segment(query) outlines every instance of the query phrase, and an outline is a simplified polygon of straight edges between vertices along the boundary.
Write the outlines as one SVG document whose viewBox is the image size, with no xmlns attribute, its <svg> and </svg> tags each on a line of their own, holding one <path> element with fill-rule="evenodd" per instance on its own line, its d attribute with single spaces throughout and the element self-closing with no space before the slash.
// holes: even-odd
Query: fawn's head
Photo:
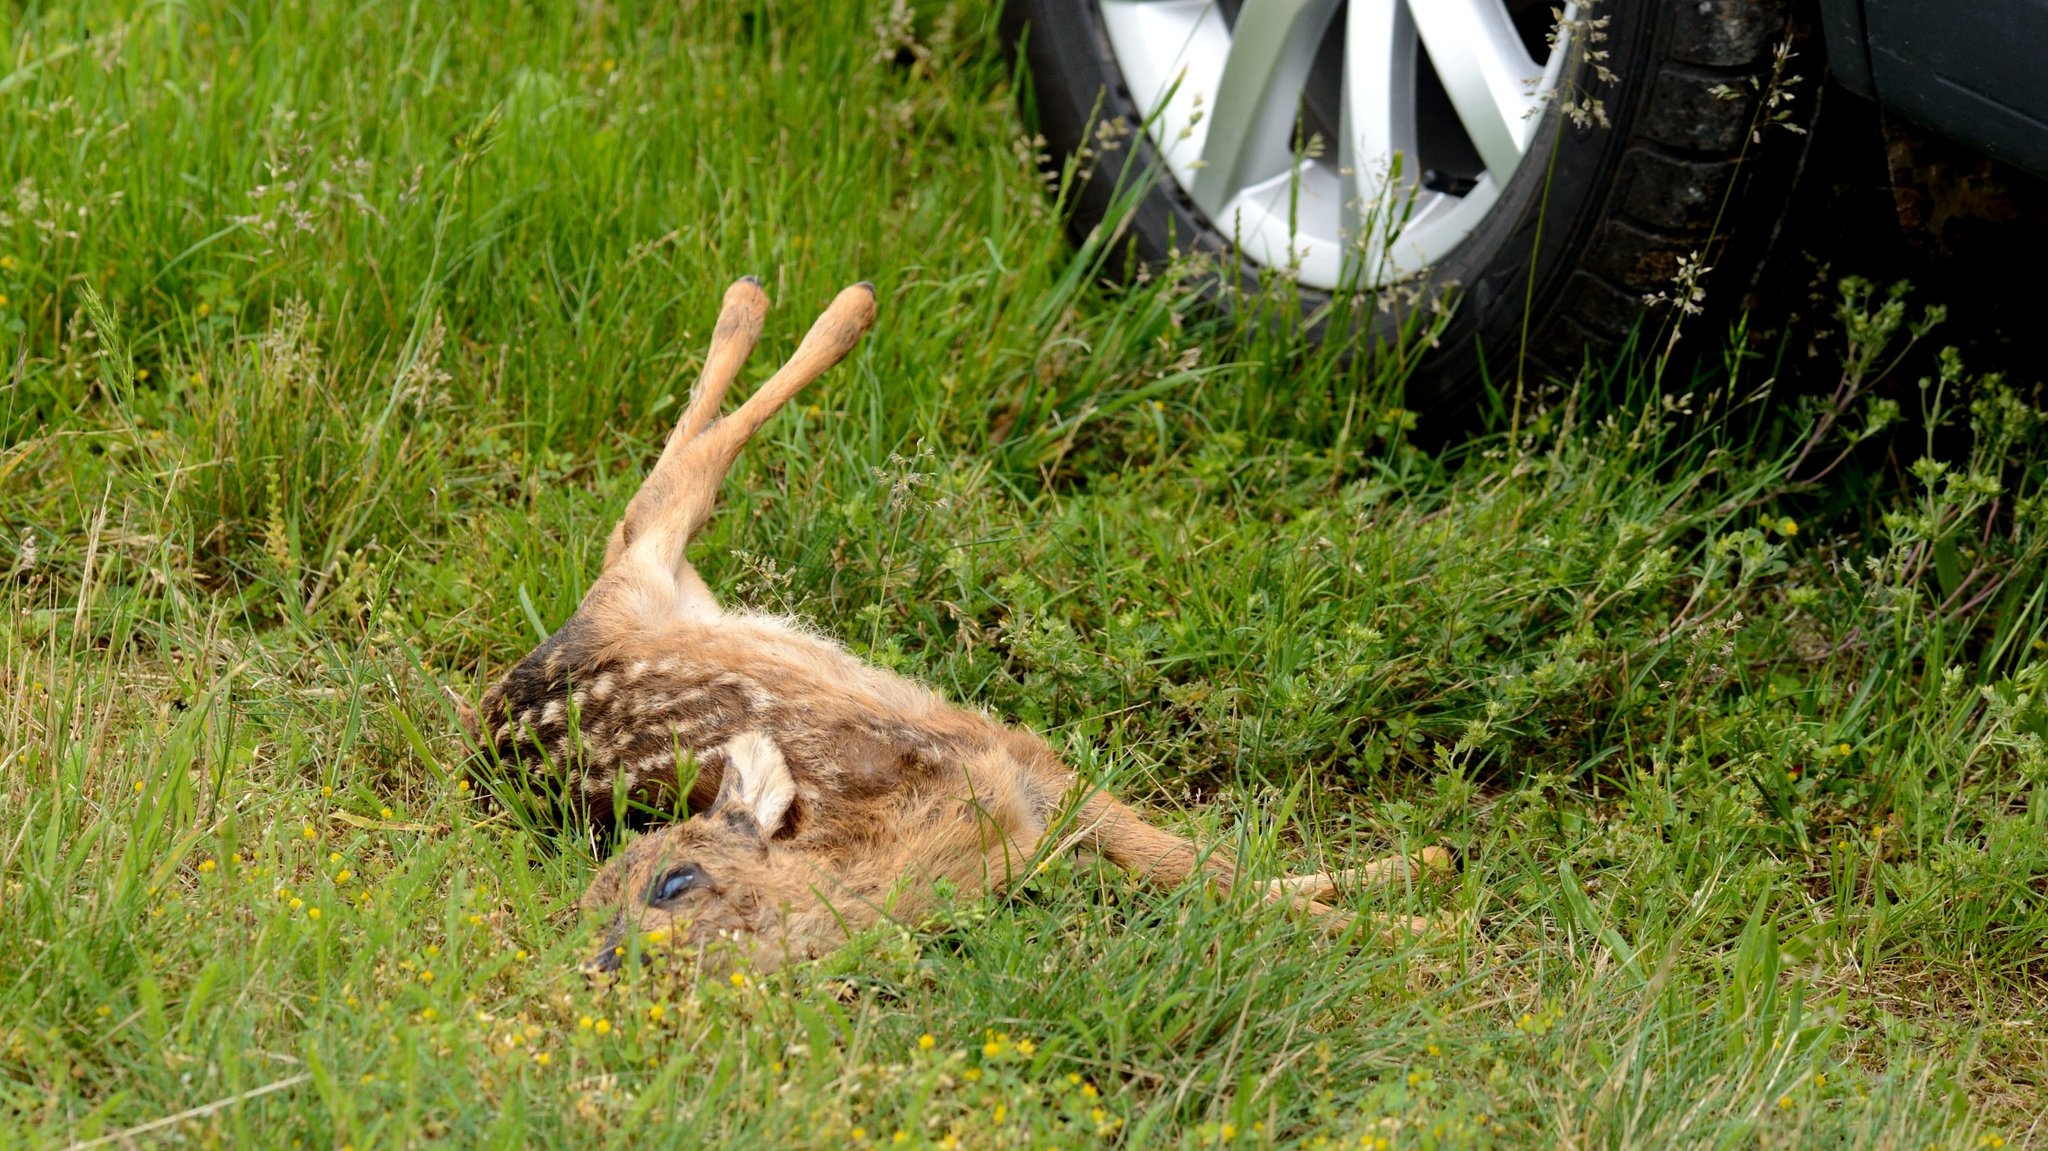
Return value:
<svg viewBox="0 0 2048 1151">
<path fill-rule="evenodd" d="M 782 753 L 768 736 L 748 731 L 725 744 L 726 765 L 715 802 L 705 813 L 638 838 L 610 861 L 593 881 L 582 902 L 586 909 L 613 912 L 602 949 L 585 970 L 616 971 L 630 950 L 630 937 L 638 933 L 643 961 L 685 967 L 745 965 L 758 971 L 772 969 L 788 958 L 791 942 L 785 936 L 785 909 L 810 893 L 810 878 L 798 855 L 773 839 L 788 814 L 796 789 Z"/>
</svg>

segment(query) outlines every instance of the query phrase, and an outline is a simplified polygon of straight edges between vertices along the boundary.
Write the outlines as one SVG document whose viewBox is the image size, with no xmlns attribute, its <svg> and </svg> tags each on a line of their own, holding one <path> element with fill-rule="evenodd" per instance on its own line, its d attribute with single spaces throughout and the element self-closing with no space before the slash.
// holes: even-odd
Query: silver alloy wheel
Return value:
<svg viewBox="0 0 2048 1151">
<path fill-rule="evenodd" d="M 1341 0 L 1244 0 L 1233 23 L 1215 0 L 1100 0 L 1103 23 L 1130 94 L 1147 116 L 1146 129 L 1172 177 L 1215 227 L 1259 265 L 1291 269 L 1301 285 L 1326 290 L 1379 287 L 1416 275 L 1443 258 L 1478 226 L 1525 155 L 1563 67 L 1567 45 L 1561 32 L 1542 62 L 1532 58 L 1503 0 L 1343 0 L 1343 27 L 1332 27 Z M 1333 82 L 1317 61 L 1331 36 L 1341 36 L 1336 157 L 1306 155 L 1295 146 L 1297 117 L 1312 84 Z M 1453 146 L 1475 158 L 1479 171 L 1424 183 L 1419 159 L 1446 127 L 1418 119 L 1417 91 L 1429 68 L 1455 114 Z"/>
</svg>

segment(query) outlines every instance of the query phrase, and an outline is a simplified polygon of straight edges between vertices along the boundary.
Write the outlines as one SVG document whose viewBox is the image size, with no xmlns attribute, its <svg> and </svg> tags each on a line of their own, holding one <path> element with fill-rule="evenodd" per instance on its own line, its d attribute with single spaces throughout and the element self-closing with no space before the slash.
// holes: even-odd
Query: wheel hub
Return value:
<svg viewBox="0 0 2048 1151">
<path fill-rule="evenodd" d="M 1556 86 L 1567 54 L 1564 35 L 1543 52 L 1543 11 L 1524 11 L 1520 20 L 1505 0 L 1244 0 L 1227 8 L 1216 0 L 1101 0 L 1110 45 L 1168 175 L 1247 258 L 1263 266 L 1289 270 L 1302 285 L 1326 290 L 1375 289 L 1416 275 L 1445 257 L 1477 227 L 1529 150 L 1544 104 Z"/>
</svg>

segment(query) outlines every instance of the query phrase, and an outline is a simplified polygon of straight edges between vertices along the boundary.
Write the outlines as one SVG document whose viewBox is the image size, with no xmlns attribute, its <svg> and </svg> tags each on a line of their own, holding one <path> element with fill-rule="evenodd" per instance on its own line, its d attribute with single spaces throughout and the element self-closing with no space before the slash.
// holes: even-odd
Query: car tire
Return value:
<svg viewBox="0 0 2048 1151">
<path fill-rule="evenodd" d="M 1520 381 L 1571 377 L 1589 354 L 1611 354 L 1644 320 L 1647 295 L 1674 293 L 1684 260 L 1714 268 L 1702 283 L 1709 307 L 1733 308 L 1751 291 L 1805 149 L 1798 127 L 1814 97 L 1775 57 L 1813 39 L 1793 0 L 1670 0 L 1598 6 L 1612 81 L 1600 82 L 1583 59 L 1565 61 L 1570 80 L 1599 103 L 1607 123 L 1575 123 L 1549 101 L 1528 131 L 1527 154 L 1475 227 L 1440 259 L 1404 283 L 1400 299 L 1429 299 L 1450 288 L 1457 307 L 1409 388 L 1409 406 L 1456 422 Z M 1142 260 L 1165 261 L 1175 251 L 1203 250 L 1252 283 L 1272 270 L 1245 256 L 1171 173 L 1155 138 L 1135 130 L 1114 150 L 1095 148 L 1102 123 L 1143 124 L 1146 112 L 1127 83 L 1104 20 L 1104 0 L 1009 0 L 1005 29 L 1032 76 L 1026 110 L 1058 159 L 1085 154 L 1093 168 L 1071 197 L 1070 227 L 1080 237 L 1105 224 L 1119 188 L 1141 180 L 1144 190 L 1119 225 Z M 1368 331 L 1347 331 L 1346 339 L 1395 340 L 1403 308 L 1362 309 Z M 1329 290 L 1297 285 L 1305 316 L 1321 314 L 1341 283 Z M 1760 96 L 1776 86 L 1781 103 L 1759 112 Z"/>
</svg>

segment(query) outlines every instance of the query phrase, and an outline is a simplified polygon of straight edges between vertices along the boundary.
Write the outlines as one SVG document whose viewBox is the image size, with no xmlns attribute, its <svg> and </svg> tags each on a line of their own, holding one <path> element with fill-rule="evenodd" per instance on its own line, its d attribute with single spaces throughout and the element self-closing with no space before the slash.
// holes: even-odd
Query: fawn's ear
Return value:
<svg viewBox="0 0 2048 1151">
<path fill-rule="evenodd" d="M 781 827 L 795 796 L 795 784 L 779 747 L 764 733 L 752 731 L 736 736 L 724 746 L 727 761 L 717 796 L 706 817 L 716 816 L 739 828 L 749 824 L 764 837 L 773 837 Z"/>
</svg>

